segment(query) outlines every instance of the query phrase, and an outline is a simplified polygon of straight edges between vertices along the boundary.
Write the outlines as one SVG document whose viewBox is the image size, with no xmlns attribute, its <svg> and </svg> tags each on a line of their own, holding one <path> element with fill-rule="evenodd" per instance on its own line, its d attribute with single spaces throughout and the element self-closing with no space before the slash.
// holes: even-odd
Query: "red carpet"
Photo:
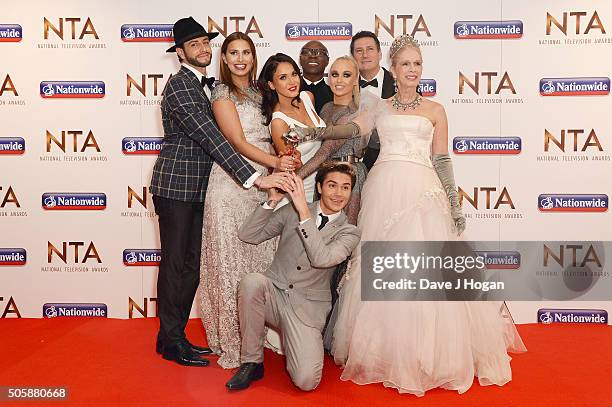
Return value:
<svg viewBox="0 0 612 407">
<path fill-rule="evenodd" d="M 266 351 L 265 378 L 253 384 L 248 390 L 229 394 L 224 387 L 232 372 L 220 368 L 214 361 L 206 368 L 183 367 L 163 360 L 153 350 L 158 323 L 156 319 L 119 320 L 66 318 L 62 319 L 0 319 L 0 386 L 69 386 L 70 400 L 44 404 L 59 406 L 225 406 L 318 406 L 337 405 L 390 406 L 397 405 L 424 406 L 609 406 L 612 393 L 612 328 L 606 326 L 564 325 L 520 325 L 519 331 L 529 351 L 525 354 L 515 355 L 512 364 L 514 380 L 503 387 L 482 387 L 477 383 L 465 394 L 436 389 L 419 398 L 411 395 L 401 395 L 378 384 L 361 386 L 339 380 L 340 370 L 327 356 L 322 382 L 314 392 L 306 393 L 295 389 L 285 371 L 282 357 Z M 188 326 L 188 335 L 196 345 L 205 342 L 200 320 L 191 320 Z M 43 405 L 35 402 L 0 403 L 2 405 Z"/>
</svg>

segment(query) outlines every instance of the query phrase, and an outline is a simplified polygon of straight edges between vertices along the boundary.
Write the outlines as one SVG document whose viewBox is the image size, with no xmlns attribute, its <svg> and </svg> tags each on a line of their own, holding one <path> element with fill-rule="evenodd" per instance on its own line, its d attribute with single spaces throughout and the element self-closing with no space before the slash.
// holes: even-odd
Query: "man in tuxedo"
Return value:
<svg viewBox="0 0 612 407">
<path fill-rule="evenodd" d="M 209 174 L 214 160 L 237 179 L 246 189 L 254 185 L 263 188 L 277 187 L 289 188 L 287 173 L 281 173 L 266 177 L 258 173 L 233 148 L 220 132 L 214 121 L 208 92 L 215 78 L 206 78 L 206 67 L 211 63 L 211 49 L 209 41 L 219 33 L 209 33 L 190 16 L 177 21 L 173 28 L 175 43 L 167 52 L 176 52 L 181 63 L 180 71 L 169 79 L 163 93 L 161 107 L 164 136 L 162 148 L 153 170 L 150 189 L 158 218 L 161 244 L 161 259 L 157 284 L 158 308 L 160 328 L 157 338 L 156 350 L 165 358 L 187 366 L 205 366 L 210 362 L 200 356 L 212 353 L 210 349 L 193 345 L 187 339 L 184 332 L 199 281 L 200 258 L 203 217 L 203 206 Z"/>
<path fill-rule="evenodd" d="M 343 210 L 349 201 L 356 177 L 354 169 L 347 163 L 323 164 L 317 174 L 316 183 L 321 199 L 310 204 L 307 203 L 301 178 L 293 174 L 293 191 L 288 191 L 294 205 L 286 205 L 277 211 L 272 210 L 283 196 L 278 191 L 269 190 L 269 201 L 256 208 L 240 229 L 239 238 L 247 243 L 257 244 L 280 235 L 278 248 L 270 267 L 264 274 L 252 273 L 244 276 L 239 286 L 238 303 L 241 337 L 241 367 L 226 385 L 231 391 L 247 388 L 252 381 L 263 378 L 263 368 L 265 325 L 269 325 L 278 329 L 282 336 L 286 359 L 286 368 L 294 384 L 305 392 L 316 388 L 321 379 L 323 364 L 323 346 L 322 333 L 327 315 L 331 307 L 330 278 L 336 266 L 350 255 L 359 242 L 360 230 L 348 222 Z"/>
<path fill-rule="evenodd" d="M 382 53 L 379 40 L 373 32 L 367 31 L 360 31 L 351 38 L 350 49 L 351 54 L 357 61 L 360 73 L 360 87 L 383 99 L 389 98 L 395 93 L 394 84 L 394 80 L 390 72 L 380 65 L 382 57 Z M 364 156 L 363 161 L 367 168 L 370 170 L 379 155 L 380 145 L 377 133 L 374 131 L 370 138 L 367 150 Z"/>
<path fill-rule="evenodd" d="M 324 105 L 333 99 L 333 95 L 330 88 L 324 78 L 324 73 L 329 61 L 328 49 L 320 41 L 309 41 L 301 48 L 299 61 L 303 74 L 303 78 L 306 84 L 305 90 L 313 93 L 315 100 L 315 109 L 318 115 Z"/>
</svg>

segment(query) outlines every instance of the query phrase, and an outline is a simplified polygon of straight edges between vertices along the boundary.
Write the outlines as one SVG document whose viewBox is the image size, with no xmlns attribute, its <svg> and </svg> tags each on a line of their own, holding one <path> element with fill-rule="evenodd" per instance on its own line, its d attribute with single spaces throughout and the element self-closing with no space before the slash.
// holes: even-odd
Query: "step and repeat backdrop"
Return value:
<svg viewBox="0 0 612 407">
<path fill-rule="evenodd" d="M 260 68 L 268 56 L 280 51 L 297 58 L 304 42 L 317 38 L 329 48 L 330 60 L 349 53 L 350 36 L 363 29 L 375 32 L 382 43 L 383 65 L 389 67 L 388 50 L 394 37 L 408 32 L 420 40 L 424 62 L 422 92 L 445 106 L 449 117 L 449 147 L 468 225 L 468 240 L 541 240 L 568 241 L 553 247 L 557 264 L 610 278 L 604 253 L 594 253 L 588 241 L 612 240 L 612 217 L 609 210 L 612 137 L 610 82 L 612 67 L 612 3 L 594 0 L 566 1 L 489 0 L 409 2 L 391 0 L 361 6 L 352 1 L 305 1 L 290 4 L 279 0 L 218 2 L 184 1 L 179 4 L 157 0 L 125 2 L 37 1 L 15 3 L 1 12 L 0 24 L 0 318 L 74 316 L 86 315 L 117 318 L 155 317 L 157 304 L 155 285 L 160 257 L 157 225 L 148 185 L 163 135 L 159 105 L 164 84 L 178 68 L 177 56 L 165 52 L 172 42 L 172 23 L 190 14 L 210 30 L 222 34 L 212 41 L 214 57 L 209 73 L 217 74 L 220 44 L 233 31 L 247 32 L 256 44 Z M 508 302 L 516 322 L 606 322 L 611 302 Z M 507 259 L 506 269 L 517 269 L 516 259 Z"/>
</svg>

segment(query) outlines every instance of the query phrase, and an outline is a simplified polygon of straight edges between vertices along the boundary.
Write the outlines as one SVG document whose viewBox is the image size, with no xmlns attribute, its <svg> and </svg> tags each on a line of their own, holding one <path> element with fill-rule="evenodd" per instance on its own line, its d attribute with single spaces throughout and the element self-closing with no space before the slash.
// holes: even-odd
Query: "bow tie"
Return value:
<svg viewBox="0 0 612 407">
<path fill-rule="evenodd" d="M 207 86 L 208 86 L 208 88 L 212 90 L 215 82 L 215 78 L 214 77 L 210 77 L 202 76 L 201 83 L 202 87 Z"/>
<path fill-rule="evenodd" d="M 318 215 L 321 216 L 321 222 L 318 228 L 320 230 L 328 223 L 329 219 L 329 217 L 321 213 Z"/>
<path fill-rule="evenodd" d="M 360 79 L 359 82 L 361 88 L 364 88 L 368 86 L 376 87 L 377 89 L 378 85 L 378 82 L 376 78 L 375 78 L 370 81 L 367 81 L 363 79 Z"/>
</svg>

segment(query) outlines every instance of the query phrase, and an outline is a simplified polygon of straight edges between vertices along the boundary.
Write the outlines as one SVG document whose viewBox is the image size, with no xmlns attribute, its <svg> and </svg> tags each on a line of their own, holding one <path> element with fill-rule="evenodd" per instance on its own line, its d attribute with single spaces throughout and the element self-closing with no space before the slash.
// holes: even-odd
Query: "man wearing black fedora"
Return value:
<svg viewBox="0 0 612 407">
<path fill-rule="evenodd" d="M 167 52 L 176 52 L 181 63 L 181 69 L 169 79 L 163 93 L 161 107 L 164 136 L 161 150 L 154 167 L 150 187 L 158 220 L 161 245 L 161 257 L 157 285 L 158 309 L 160 328 L 157 338 L 156 350 L 166 359 L 188 366 L 206 366 L 210 362 L 201 356 L 212 353 L 210 349 L 193 345 L 188 340 L 184 332 L 199 282 L 199 277 L 204 202 L 209 175 L 214 160 L 246 188 L 254 186 L 265 189 L 273 187 L 288 190 L 288 173 L 278 173 L 267 176 L 257 173 L 253 167 L 238 154 L 218 129 L 214 121 L 207 90 L 215 80 L 206 76 L 206 68 L 211 62 L 211 48 L 209 42 L 219 33 L 209 33 L 191 17 L 178 20 L 173 27 L 175 43 Z"/>
</svg>

